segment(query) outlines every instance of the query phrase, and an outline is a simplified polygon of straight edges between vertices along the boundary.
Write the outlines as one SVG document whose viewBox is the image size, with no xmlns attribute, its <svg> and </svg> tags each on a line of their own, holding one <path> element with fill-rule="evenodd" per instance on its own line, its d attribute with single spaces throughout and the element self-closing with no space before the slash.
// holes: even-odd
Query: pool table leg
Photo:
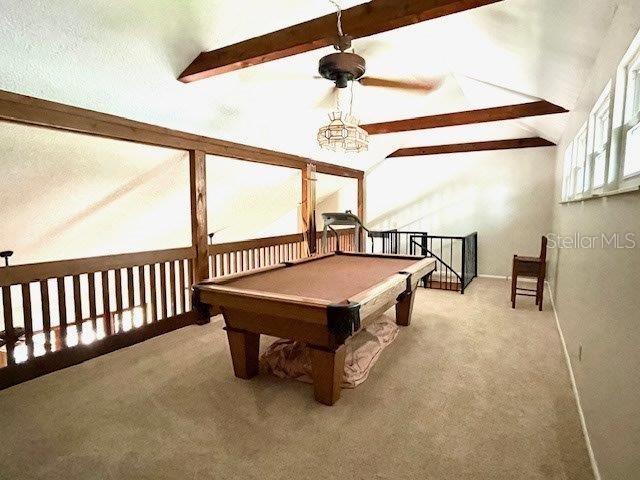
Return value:
<svg viewBox="0 0 640 480">
<path fill-rule="evenodd" d="M 259 372 L 259 345 L 260 335 L 255 333 L 241 330 L 236 330 L 226 327 L 227 336 L 231 354 L 235 376 L 239 378 L 248 379 L 256 376 Z"/>
<path fill-rule="evenodd" d="M 312 346 L 309 347 L 312 365 L 312 371 L 314 394 L 316 401 L 330 406 L 336 403 L 340 397 L 342 380 L 343 380 L 346 351 L 345 346 L 341 345 L 335 350 L 328 350 Z"/>
<path fill-rule="evenodd" d="M 415 289 L 411 293 L 403 295 L 396 304 L 396 323 L 401 326 L 409 326 L 410 324 L 412 313 L 415 295 Z"/>
</svg>

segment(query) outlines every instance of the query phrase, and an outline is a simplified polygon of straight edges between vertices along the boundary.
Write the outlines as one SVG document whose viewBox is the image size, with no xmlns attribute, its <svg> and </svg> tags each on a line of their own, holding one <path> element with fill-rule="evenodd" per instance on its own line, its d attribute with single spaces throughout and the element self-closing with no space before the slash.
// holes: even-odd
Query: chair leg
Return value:
<svg viewBox="0 0 640 480">
<path fill-rule="evenodd" d="M 538 307 L 539 307 L 539 311 L 542 311 L 543 307 L 544 282 L 544 276 L 543 276 L 538 279 L 537 292 L 536 299 Z"/>
</svg>

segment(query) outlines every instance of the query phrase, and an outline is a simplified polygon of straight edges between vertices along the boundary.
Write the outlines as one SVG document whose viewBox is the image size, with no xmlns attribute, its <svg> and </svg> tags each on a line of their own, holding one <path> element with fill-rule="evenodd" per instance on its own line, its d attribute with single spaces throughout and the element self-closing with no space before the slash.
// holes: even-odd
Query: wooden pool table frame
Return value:
<svg viewBox="0 0 640 480">
<path fill-rule="evenodd" d="M 345 359 L 344 343 L 347 338 L 367 325 L 395 304 L 396 308 L 396 321 L 398 325 L 409 326 L 414 300 L 414 294 L 420 280 L 435 270 L 435 259 L 397 255 L 381 255 L 347 252 L 334 252 L 205 281 L 194 286 L 194 306 L 205 315 L 223 314 L 235 375 L 240 378 L 248 379 L 258 374 L 259 366 L 259 339 L 262 334 L 304 342 L 310 349 L 315 400 L 331 406 L 339 399 Z M 226 284 L 238 278 L 319 260 L 333 255 L 354 255 L 376 257 L 415 259 L 415 263 L 392 275 L 381 282 L 340 303 L 334 303 L 327 300 L 230 287 Z"/>
</svg>

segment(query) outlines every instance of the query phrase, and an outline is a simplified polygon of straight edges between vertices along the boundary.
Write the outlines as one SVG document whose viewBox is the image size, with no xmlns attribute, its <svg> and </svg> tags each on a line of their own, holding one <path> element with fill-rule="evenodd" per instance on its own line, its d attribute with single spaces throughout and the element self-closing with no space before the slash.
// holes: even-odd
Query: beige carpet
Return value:
<svg viewBox="0 0 640 480">
<path fill-rule="evenodd" d="M 233 377 L 225 338 L 219 321 L 204 327 L 190 327 L 0 392 L 0 478 L 5 479 L 470 479 L 593 479 L 550 306 L 540 313 L 534 309 L 532 300 L 524 298 L 515 312 L 509 307 L 507 283 L 500 280 L 476 279 L 465 295 L 450 292 L 419 290 L 412 323 L 382 355 L 367 382 L 353 390 L 344 390 L 339 404 L 331 408 L 313 402 L 310 385 L 263 375 L 248 382 Z"/>
</svg>

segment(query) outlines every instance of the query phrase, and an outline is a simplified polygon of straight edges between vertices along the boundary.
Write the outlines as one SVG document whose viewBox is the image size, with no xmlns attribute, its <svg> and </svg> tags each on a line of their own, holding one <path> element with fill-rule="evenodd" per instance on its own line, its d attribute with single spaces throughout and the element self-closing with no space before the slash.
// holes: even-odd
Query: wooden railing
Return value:
<svg viewBox="0 0 640 480">
<path fill-rule="evenodd" d="M 4 388 L 190 324 L 198 322 L 198 315 L 191 310 L 191 288 L 195 248 L 183 248 L 13 266 L 0 268 L 1 317 L 0 330 L 0 388 Z M 245 271 L 308 256 L 305 238 L 300 233 L 209 246 L 209 272 L 212 277 Z M 338 230 L 340 250 L 354 249 L 354 229 Z M 326 251 L 335 251 L 339 245 L 333 233 L 329 238 Z M 319 232 L 316 237 L 317 251 L 323 253 Z"/>
<path fill-rule="evenodd" d="M 2 347 L 0 352 L 0 375 L 0 388 L 70 365 L 188 324 L 192 322 L 190 289 L 194 248 L 184 248 L 23 265 L 0 268 L 0 287 L 2 294 Z"/>
<path fill-rule="evenodd" d="M 209 274 L 211 278 L 241 272 L 307 257 L 308 251 L 306 241 L 302 233 L 285 235 L 218 244 L 209 245 Z M 351 251 L 355 248 L 354 229 L 336 230 L 339 235 L 340 249 L 344 251 Z M 336 251 L 338 240 L 333 233 L 329 233 L 326 252 Z M 316 249 L 317 253 L 323 253 L 321 238 L 321 231 L 316 234 Z"/>
</svg>

